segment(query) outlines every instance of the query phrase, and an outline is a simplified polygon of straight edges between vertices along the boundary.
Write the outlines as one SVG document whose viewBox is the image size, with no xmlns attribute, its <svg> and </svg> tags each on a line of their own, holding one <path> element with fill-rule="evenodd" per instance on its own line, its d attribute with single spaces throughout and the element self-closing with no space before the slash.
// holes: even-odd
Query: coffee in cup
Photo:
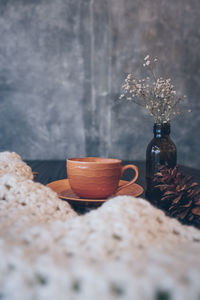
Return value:
<svg viewBox="0 0 200 300">
<path fill-rule="evenodd" d="M 138 170 L 137 166 L 131 164 L 122 166 L 122 161 L 118 159 L 111 158 L 89 157 L 83 157 L 81 158 L 75 158 L 67 159 L 67 174 L 70 186 L 74 193 L 76 193 L 79 197 L 83 198 L 94 199 L 103 199 L 108 197 L 116 193 L 120 190 L 132 184 L 137 180 L 138 176 Z M 119 187 L 119 182 L 124 173 L 128 169 L 133 169 L 135 172 L 135 177 L 131 181 L 124 185 Z"/>
</svg>

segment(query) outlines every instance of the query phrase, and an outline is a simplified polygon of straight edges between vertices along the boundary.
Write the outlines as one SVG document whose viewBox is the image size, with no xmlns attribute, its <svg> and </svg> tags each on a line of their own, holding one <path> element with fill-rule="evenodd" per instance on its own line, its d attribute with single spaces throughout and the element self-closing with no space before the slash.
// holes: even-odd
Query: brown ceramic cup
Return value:
<svg viewBox="0 0 200 300">
<path fill-rule="evenodd" d="M 118 159 L 107 158 L 89 157 L 83 158 L 75 158 L 67 159 L 67 174 L 69 182 L 71 188 L 78 196 L 82 198 L 95 199 L 103 199 L 118 192 L 120 190 L 132 184 L 137 180 L 138 176 L 138 168 L 134 165 L 128 165 L 122 166 L 122 161 Z M 119 182 L 124 172 L 128 169 L 133 169 L 135 172 L 135 177 L 131 181 L 124 185 L 119 187 Z"/>
</svg>

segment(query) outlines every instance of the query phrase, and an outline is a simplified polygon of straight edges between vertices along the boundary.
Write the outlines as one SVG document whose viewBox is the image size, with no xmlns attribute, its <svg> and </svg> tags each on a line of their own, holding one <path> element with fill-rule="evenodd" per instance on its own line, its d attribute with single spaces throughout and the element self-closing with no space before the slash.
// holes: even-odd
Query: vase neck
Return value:
<svg viewBox="0 0 200 300">
<path fill-rule="evenodd" d="M 153 129 L 154 137 L 156 138 L 160 138 L 165 137 L 170 135 L 170 123 L 164 123 L 158 124 L 160 123 L 155 123 Z"/>
</svg>

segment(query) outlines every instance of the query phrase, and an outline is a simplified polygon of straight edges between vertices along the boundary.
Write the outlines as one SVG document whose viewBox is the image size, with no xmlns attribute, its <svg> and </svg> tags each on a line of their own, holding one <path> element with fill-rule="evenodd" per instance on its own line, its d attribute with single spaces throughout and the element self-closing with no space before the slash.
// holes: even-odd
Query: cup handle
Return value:
<svg viewBox="0 0 200 300">
<path fill-rule="evenodd" d="M 127 169 L 133 169 L 135 172 L 135 176 L 131 181 L 126 184 L 123 185 L 119 187 L 118 188 L 116 192 L 116 193 L 120 191 L 120 190 L 129 186 L 133 184 L 138 178 L 139 173 L 138 170 L 137 166 L 129 164 L 130 165 L 126 165 L 122 167 L 121 176 L 122 177 L 124 173 Z"/>
</svg>

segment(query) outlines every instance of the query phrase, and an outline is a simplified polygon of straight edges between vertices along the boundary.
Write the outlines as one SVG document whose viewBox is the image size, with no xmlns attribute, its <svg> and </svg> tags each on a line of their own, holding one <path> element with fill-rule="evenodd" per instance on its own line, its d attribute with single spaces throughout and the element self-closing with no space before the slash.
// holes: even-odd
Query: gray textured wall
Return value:
<svg viewBox="0 0 200 300">
<path fill-rule="evenodd" d="M 25 159 L 61 159 L 71 156 L 82 156 L 89 155 L 118 157 L 124 159 L 144 159 L 146 147 L 152 136 L 152 120 L 141 108 L 129 103 L 115 104 L 126 73 L 132 71 L 140 76 L 140 64 L 144 56 L 148 53 L 159 57 L 162 62 L 160 73 L 171 77 L 181 92 L 187 94 L 193 112 L 177 120 L 172 123 L 172 136 L 177 146 L 180 163 L 200 168 L 200 108 L 199 94 L 200 90 L 200 5 L 199 0 L 70 0 L 0 0 L 0 141 L 0 150 L 10 150 L 18 152 Z"/>
</svg>

